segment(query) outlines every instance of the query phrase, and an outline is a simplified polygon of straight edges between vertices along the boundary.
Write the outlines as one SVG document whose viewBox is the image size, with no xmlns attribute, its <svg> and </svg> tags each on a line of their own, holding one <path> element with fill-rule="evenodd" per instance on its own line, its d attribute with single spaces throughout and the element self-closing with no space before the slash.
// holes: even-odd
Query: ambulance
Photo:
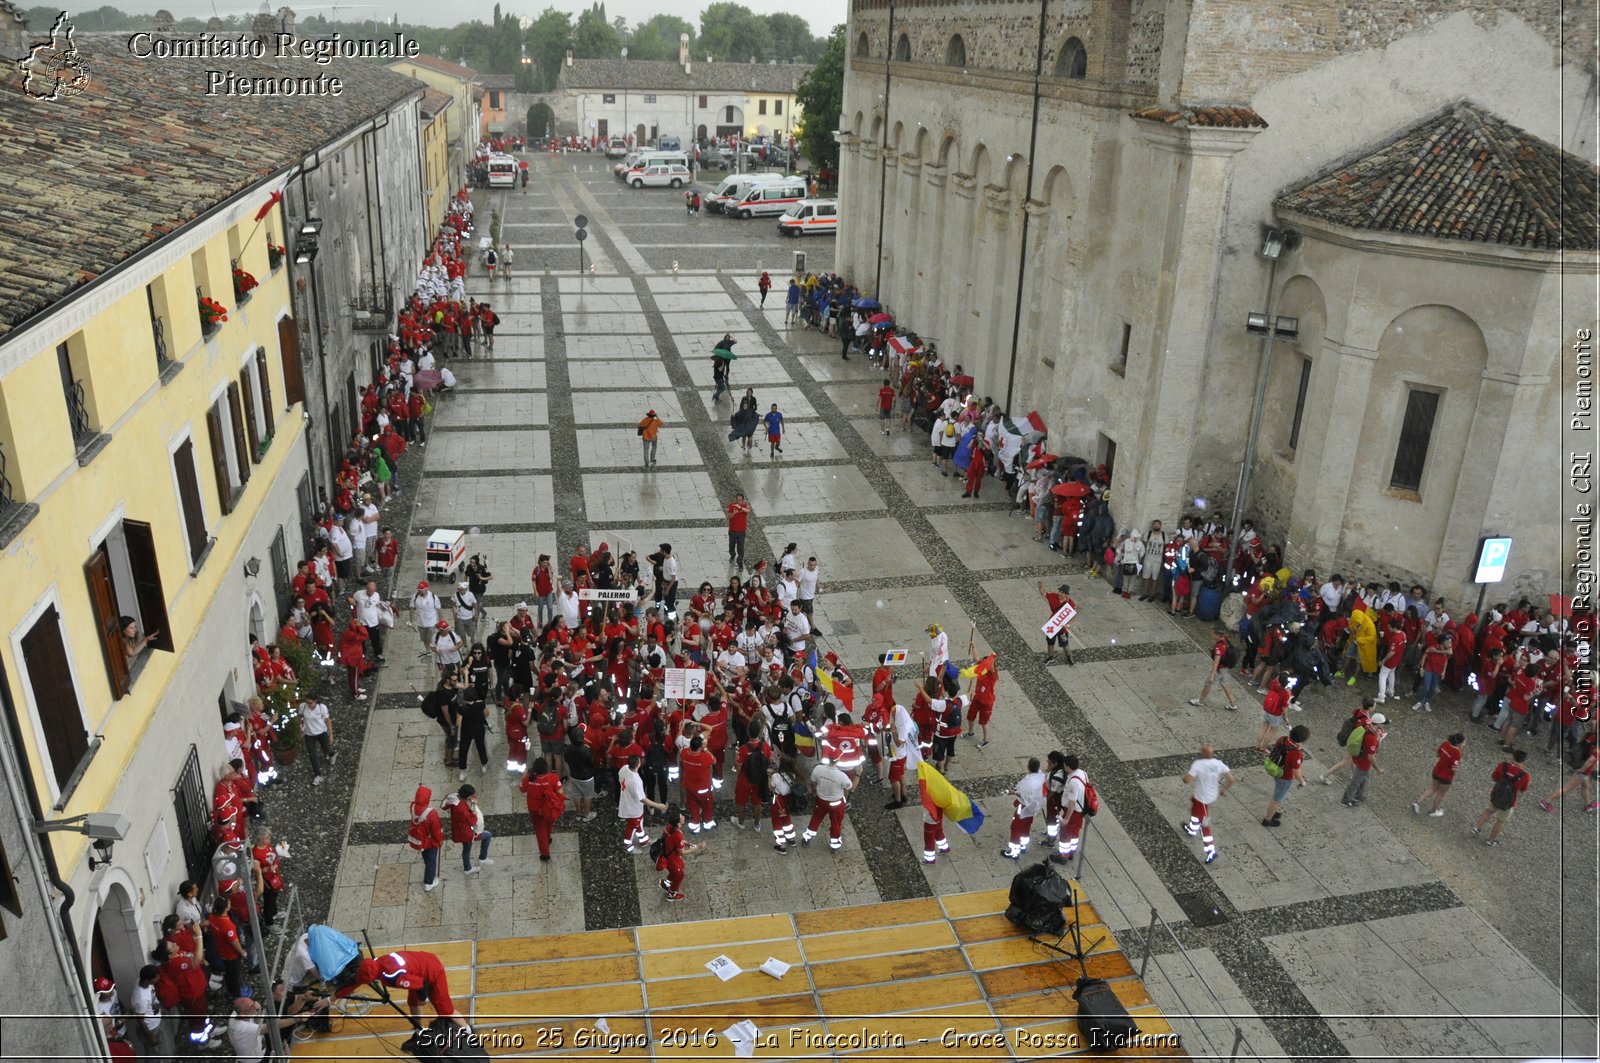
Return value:
<svg viewBox="0 0 1600 1063">
<path fill-rule="evenodd" d="M 838 201 L 834 199 L 807 199 L 789 208 L 777 222 L 778 234 L 799 237 L 809 235 L 833 235 L 837 233 L 838 219 Z"/>
</svg>

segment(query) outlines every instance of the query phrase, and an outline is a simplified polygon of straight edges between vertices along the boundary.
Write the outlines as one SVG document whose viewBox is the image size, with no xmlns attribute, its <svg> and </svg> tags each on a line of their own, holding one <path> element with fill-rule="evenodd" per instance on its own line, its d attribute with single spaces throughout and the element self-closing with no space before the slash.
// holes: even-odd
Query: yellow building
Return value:
<svg viewBox="0 0 1600 1063">
<path fill-rule="evenodd" d="M 768 76 L 760 86 L 749 89 L 744 103 L 745 135 L 748 140 L 767 136 L 775 142 L 786 144 L 789 137 L 794 136 L 801 125 L 797 90 L 807 68 L 798 68 L 801 72 L 797 74 L 790 69 L 777 76 Z"/>
<path fill-rule="evenodd" d="M 477 143 L 480 129 L 480 101 L 483 95 L 476 70 L 427 55 L 388 63 L 389 69 L 419 80 L 451 97 L 446 112 L 446 139 L 449 155 L 448 163 L 453 180 L 462 175 Z"/>
<path fill-rule="evenodd" d="M 291 313 L 295 246 L 276 195 L 319 148 L 416 92 L 415 83 L 368 62 L 230 61 L 240 77 L 338 76 L 342 94 L 236 99 L 205 94 L 207 60 L 139 60 L 120 38 L 85 34 L 75 44 L 94 76 L 81 93 L 53 101 L 28 99 L 15 78 L 0 82 L 0 212 L 14 221 L 0 228 L 0 707 L 6 727 L 0 782 L 32 818 L 63 829 L 84 813 L 120 814 L 126 823 L 110 847 L 68 830 L 7 838 L 52 886 L 53 908 L 8 913 L 0 960 L 11 971 L 44 970 L 25 932 L 46 927 L 78 1004 L 87 1015 L 90 978 L 102 974 L 132 988 L 182 879 L 208 879 L 212 786 L 226 765 L 223 717 L 254 693 L 248 637 L 272 642 L 312 510 L 300 350 L 306 331 Z M 44 1020 L 7 1020 L 7 1050 L 24 1058 L 51 1054 L 59 1039 Z M 61 129 L 117 150 L 59 151 Z M 206 298 L 226 309 L 226 320 L 206 323 Z M 323 263 L 343 270 L 335 247 L 322 248 Z"/>
<path fill-rule="evenodd" d="M 426 90 L 419 106 L 422 129 L 422 160 L 424 209 L 428 233 L 437 232 L 444 220 L 450 196 L 456 185 L 449 163 L 448 122 L 446 112 L 451 102 L 449 94 L 430 87 Z"/>
</svg>

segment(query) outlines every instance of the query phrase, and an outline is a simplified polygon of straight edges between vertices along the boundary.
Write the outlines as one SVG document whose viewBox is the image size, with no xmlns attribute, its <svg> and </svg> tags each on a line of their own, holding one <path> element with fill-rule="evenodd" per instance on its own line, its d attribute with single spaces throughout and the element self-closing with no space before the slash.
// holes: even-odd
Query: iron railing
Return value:
<svg viewBox="0 0 1600 1063">
<path fill-rule="evenodd" d="M 164 332 L 164 320 L 159 317 L 152 317 L 151 321 L 156 358 L 158 369 L 164 369 L 171 363 Z"/>
<path fill-rule="evenodd" d="M 349 302 L 353 317 L 353 328 L 357 331 L 388 331 L 394 314 L 393 299 L 387 285 L 367 284 L 360 284 Z"/>
<path fill-rule="evenodd" d="M 207 803 L 196 747 L 191 744 L 186 760 L 172 789 L 172 793 L 187 877 L 192 881 L 204 882 L 209 874 L 211 853 L 213 848 Z"/>
<path fill-rule="evenodd" d="M 0 514 L 8 513 L 16 504 L 11 483 L 7 473 L 7 459 L 2 446 L 0 446 Z"/>
<path fill-rule="evenodd" d="M 74 381 L 63 390 L 68 410 L 74 442 L 81 445 L 92 439 L 95 433 L 91 425 L 85 402 L 85 392 L 82 380 Z"/>
</svg>

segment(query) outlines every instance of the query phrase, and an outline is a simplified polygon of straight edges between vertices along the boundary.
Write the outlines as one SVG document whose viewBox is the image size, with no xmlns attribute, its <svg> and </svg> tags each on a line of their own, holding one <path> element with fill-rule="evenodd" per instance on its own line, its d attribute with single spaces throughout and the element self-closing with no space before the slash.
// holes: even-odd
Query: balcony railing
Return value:
<svg viewBox="0 0 1600 1063">
<path fill-rule="evenodd" d="M 158 369 L 164 369 L 169 365 L 171 360 L 168 351 L 164 331 L 164 320 L 158 317 L 151 317 L 155 353 Z"/>
<path fill-rule="evenodd" d="M 353 318 L 352 326 L 355 331 L 369 331 L 388 332 L 394 316 L 394 307 L 392 297 L 387 287 L 363 284 L 357 290 L 350 303 Z"/>
<path fill-rule="evenodd" d="M 16 505 L 11 482 L 8 476 L 7 461 L 3 447 L 0 447 L 0 520 Z"/>
</svg>

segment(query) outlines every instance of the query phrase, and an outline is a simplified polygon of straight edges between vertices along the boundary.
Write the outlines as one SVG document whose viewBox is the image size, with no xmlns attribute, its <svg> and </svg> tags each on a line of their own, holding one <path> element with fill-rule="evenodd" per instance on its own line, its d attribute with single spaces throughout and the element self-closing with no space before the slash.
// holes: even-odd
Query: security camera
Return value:
<svg viewBox="0 0 1600 1063">
<path fill-rule="evenodd" d="M 84 832 L 91 840 L 112 842 L 125 840 L 131 825 L 128 819 L 120 814 L 100 812 L 87 814 L 84 821 Z"/>
</svg>

